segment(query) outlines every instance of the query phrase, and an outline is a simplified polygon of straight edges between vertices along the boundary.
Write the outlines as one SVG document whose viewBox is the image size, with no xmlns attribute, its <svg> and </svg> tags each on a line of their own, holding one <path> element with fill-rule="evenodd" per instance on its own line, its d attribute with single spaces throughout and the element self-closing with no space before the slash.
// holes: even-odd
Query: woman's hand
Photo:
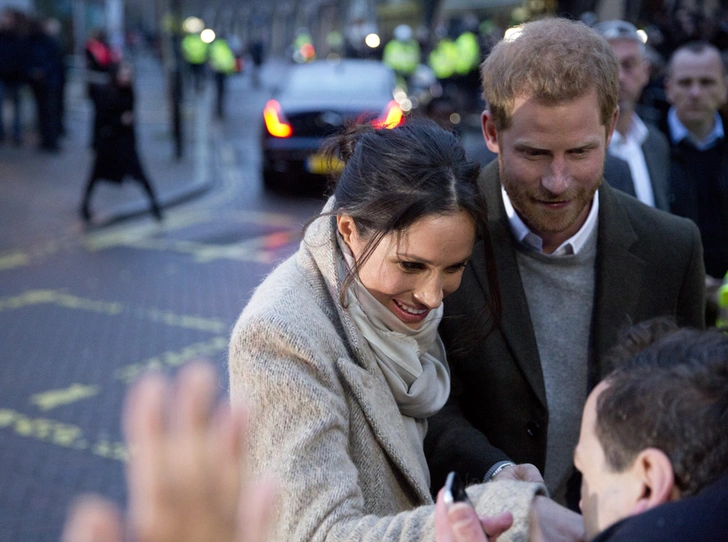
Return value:
<svg viewBox="0 0 728 542">
<path fill-rule="evenodd" d="M 435 513 L 435 530 L 437 542 L 495 542 L 500 535 L 510 528 L 513 522 L 512 514 L 507 512 L 493 518 L 479 517 L 472 507 L 464 503 L 455 503 L 448 507 L 443 498 L 443 489 L 438 494 Z"/>
<path fill-rule="evenodd" d="M 129 538 L 140 542 L 258 542 L 265 539 L 267 518 L 273 505 L 273 491 L 270 482 L 249 484 L 244 481 L 242 465 L 245 413 L 231 410 L 226 403 L 215 407 L 216 381 L 214 369 L 209 365 L 193 364 L 182 369 L 173 389 L 161 375 L 144 376 L 128 394 L 123 415 L 126 438 L 131 452 L 127 468 L 127 480 L 129 492 L 129 511 L 125 522 L 116 506 L 98 497 L 85 497 L 76 504 L 64 531 L 64 542 L 122 542 L 125 530 Z"/>
</svg>

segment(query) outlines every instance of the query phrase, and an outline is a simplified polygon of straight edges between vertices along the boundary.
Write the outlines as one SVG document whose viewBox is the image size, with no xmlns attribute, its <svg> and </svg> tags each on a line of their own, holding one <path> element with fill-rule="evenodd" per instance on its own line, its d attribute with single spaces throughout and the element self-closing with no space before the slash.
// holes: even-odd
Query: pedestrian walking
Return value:
<svg viewBox="0 0 728 542">
<path fill-rule="evenodd" d="M 123 62 L 117 68 L 113 69 L 111 83 L 99 89 L 96 100 L 98 133 L 94 140 L 95 158 L 92 171 L 89 177 L 84 194 L 80 211 L 83 220 L 87 222 L 91 220 L 90 199 L 96 183 L 101 180 L 120 183 L 129 176 L 140 184 L 150 199 L 151 211 L 157 220 L 162 220 L 161 210 L 154 191 L 144 171 L 136 149 L 134 113 L 133 71 L 130 64 Z"/>
<path fill-rule="evenodd" d="M 93 104 L 92 131 L 92 147 L 95 148 L 99 129 L 97 108 L 98 110 L 97 99 L 102 89 L 104 89 L 110 80 L 109 73 L 117 64 L 119 59 L 114 54 L 108 44 L 106 34 L 103 30 L 97 29 L 92 31 L 85 45 L 85 50 L 87 86 L 87 93 Z"/>
</svg>

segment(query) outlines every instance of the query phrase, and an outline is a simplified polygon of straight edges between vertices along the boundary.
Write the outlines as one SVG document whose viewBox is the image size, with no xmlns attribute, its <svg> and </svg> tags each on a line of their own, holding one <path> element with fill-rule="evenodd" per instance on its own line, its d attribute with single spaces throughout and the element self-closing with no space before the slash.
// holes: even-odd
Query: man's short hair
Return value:
<svg viewBox="0 0 728 542">
<path fill-rule="evenodd" d="M 689 496 L 697 493 L 728 473 L 728 335 L 715 331 L 702 331 L 683 329 L 664 336 L 616 369 L 606 379 L 608 385 L 597 398 L 596 434 L 604 450 L 607 464 L 617 473 L 628 469 L 642 450 L 652 447 L 662 450 L 671 461 L 677 486 L 683 496 Z"/>
<path fill-rule="evenodd" d="M 507 129 L 510 125 L 514 102 L 517 97 L 527 97 L 545 105 L 558 105 L 581 97 L 596 89 L 599 103 L 601 123 L 607 126 L 616 110 L 619 91 L 619 69 L 617 59 L 610 45 L 594 31 L 582 23 L 556 18 L 550 18 L 525 24 L 515 38 L 505 38 L 496 45 L 481 66 L 481 75 L 483 82 L 483 97 L 492 115 L 495 126 L 498 130 Z"/>
<path fill-rule="evenodd" d="M 707 41 L 699 40 L 688 42 L 678 47 L 672 54 L 668 63 L 668 76 L 670 76 L 672 72 L 672 68 L 675 57 L 682 52 L 689 52 L 695 55 L 699 55 L 707 51 L 713 51 L 718 56 L 722 70 L 721 76 L 724 77 L 728 74 L 728 67 L 726 64 L 726 59 L 719 49 Z"/>
</svg>

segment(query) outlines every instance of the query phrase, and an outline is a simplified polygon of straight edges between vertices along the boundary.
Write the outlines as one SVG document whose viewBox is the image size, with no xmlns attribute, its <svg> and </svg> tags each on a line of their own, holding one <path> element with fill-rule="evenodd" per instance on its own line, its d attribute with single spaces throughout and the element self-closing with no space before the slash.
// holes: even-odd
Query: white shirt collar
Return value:
<svg viewBox="0 0 728 542">
<path fill-rule="evenodd" d="M 724 127 L 720 116 L 716 111 L 713 130 L 704 138 L 699 141 L 694 136 L 684 125 L 678 118 L 674 106 L 669 109 L 667 120 L 668 125 L 672 142 L 676 144 L 686 138 L 696 149 L 703 151 L 711 148 L 717 144 L 718 140 L 724 138 Z"/>
<path fill-rule="evenodd" d="M 644 142 L 648 135 L 648 128 L 636 113 L 632 113 L 632 122 L 626 136 L 622 136 L 617 130 L 614 130 L 610 144 L 610 146 L 614 145 L 617 146 L 622 144 L 623 140 L 634 140 L 640 147 Z"/>
<path fill-rule="evenodd" d="M 594 196 L 592 206 L 585 222 L 577 233 L 560 245 L 551 255 L 557 256 L 571 254 L 577 254 L 582 249 L 595 227 L 597 223 L 599 204 L 599 192 L 597 191 Z M 512 233 L 518 242 L 537 250 L 543 253 L 543 239 L 531 231 L 514 209 L 504 188 L 501 185 L 501 191 L 504 205 L 508 219 L 510 228 Z"/>
<path fill-rule="evenodd" d="M 633 113 L 631 117 L 632 122 L 626 135 L 622 136 L 619 132 L 614 131 L 608 150 L 610 154 L 627 162 L 629 166 L 636 197 L 642 202 L 650 206 L 655 207 L 654 192 L 642 145 L 648 136 L 649 130 L 639 116 Z"/>
</svg>

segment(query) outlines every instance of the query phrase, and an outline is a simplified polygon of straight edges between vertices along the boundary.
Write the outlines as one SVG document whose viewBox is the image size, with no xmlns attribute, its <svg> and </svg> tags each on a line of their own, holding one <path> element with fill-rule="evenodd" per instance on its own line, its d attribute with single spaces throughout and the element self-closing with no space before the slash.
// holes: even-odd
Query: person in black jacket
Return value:
<svg viewBox="0 0 728 542">
<path fill-rule="evenodd" d="M 46 31 L 43 21 L 36 19 L 31 21 L 28 39 L 28 61 L 26 67 L 26 76 L 35 97 L 38 127 L 40 134 L 40 148 L 49 151 L 56 151 L 60 149 L 57 141 L 60 134 L 60 128 L 58 102 L 57 96 L 61 88 L 63 77 L 63 69 L 62 56 L 59 43 Z"/>
<path fill-rule="evenodd" d="M 91 173 L 85 191 L 80 212 L 83 220 L 87 222 L 91 220 L 90 200 L 93 189 L 98 181 L 103 180 L 120 183 L 128 176 L 140 184 L 150 198 L 151 210 L 157 220 L 162 218 L 161 210 L 155 193 L 144 171 L 137 152 L 134 122 L 134 93 L 132 84 L 133 74 L 131 65 L 122 62 L 112 73 L 112 79 L 110 83 L 99 90 L 97 96 L 97 119 L 98 133 L 94 140 L 96 155 Z"/>
<path fill-rule="evenodd" d="M 670 209 L 672 213 L 689 218 L 697 224 L 701 234 L 706 272 L 711 277 L 722 279 L 728 271 L 728 142 L 725 137 L 726 119 L 718 113 L 728 98 L 728 74 L 718 49 L 706 42 L 692 42 L 676 50 L 671 59 L 665 84 L 667 97 L 671 107 L 661 127 L 669 137 L 671 146 L 670 183 Z"/>
<path fill-rule="evenodd" d="M 24 77 L 26 49 L 23 34 L 24 18 L 21 13 L 11 9 L 4 9 L 0 15 L 0 143 L 4 140 L 6 136 L 2 113 L 4 99 L 7 95 L 13 105 L 13 113 L 12 136 L 15 143 L 20 145 L 22 123 L 20 106 L 21 102 L 20 89 L 23 83 Z"/>
</svg>

